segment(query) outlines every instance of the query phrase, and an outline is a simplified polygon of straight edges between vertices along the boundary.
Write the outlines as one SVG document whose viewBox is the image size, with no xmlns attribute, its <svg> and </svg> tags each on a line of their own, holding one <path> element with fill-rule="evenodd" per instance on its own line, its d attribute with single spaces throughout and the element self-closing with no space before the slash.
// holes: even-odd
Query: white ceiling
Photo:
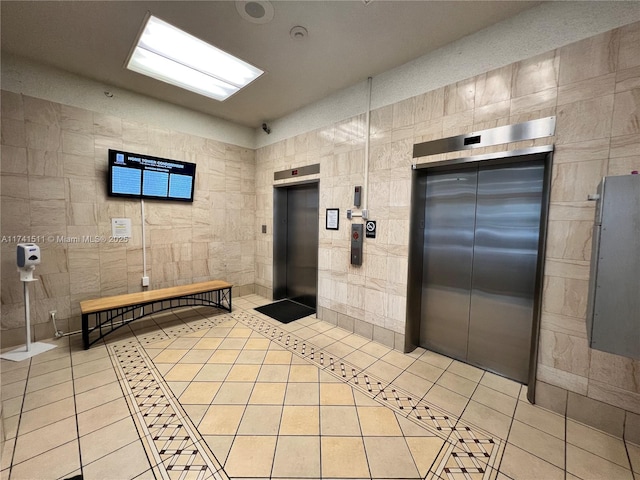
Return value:
<svg viewBox="0 0 640 480">
<path fill-rule="evenodd" d="M 541 3 L 525 1 L 390 1 L 374 0 L 366 6 L 362 0 L 342 1 L 273 1 L 274 19 L 266 24 L 253 24 L 240 17 L 234 1 L 13 1 L 1 0 L 1 52 L 8 52 L 101 82 L 105 85 L 127 89 L 250 127 L 257 127 L 264 121 L 272 121 L 345 88 L 398 66 L 438 48 L 503 20 Z M 124 63 L 141 27 L 147 11 L 206 41 L 263 69 L 267 73 L 225 102 L 218 102 L 124 69 Z M 308 29 L 308 36 L 302 40 L 292 40 L 288 33 L 297 24 Z"/>
</svg>

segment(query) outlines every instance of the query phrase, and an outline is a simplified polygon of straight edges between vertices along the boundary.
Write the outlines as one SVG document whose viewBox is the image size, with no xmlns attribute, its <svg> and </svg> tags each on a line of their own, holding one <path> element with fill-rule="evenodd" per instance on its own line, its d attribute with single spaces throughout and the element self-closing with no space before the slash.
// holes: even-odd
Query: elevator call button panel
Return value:
<svg viewBox="0 0 640 480">
<path fill-rule="evenodd" d="M 351 233 L 351 265 L 362 265 L 363 239 L 363 224 L 352 224 Z"/>
</svg>

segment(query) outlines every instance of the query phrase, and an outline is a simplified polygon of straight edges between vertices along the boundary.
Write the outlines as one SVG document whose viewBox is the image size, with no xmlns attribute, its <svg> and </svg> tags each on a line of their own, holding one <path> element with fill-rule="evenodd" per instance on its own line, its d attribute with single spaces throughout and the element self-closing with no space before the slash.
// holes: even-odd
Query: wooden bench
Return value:
<svg viewBox="0 0 640 480">
<path fill-rule="evenodd" d="M 80 305 L 82 316 L 82 332 L 84 349 L 88 349 L 91 345 L 122 326 L 145 316 L 162 311 L 183 306 L 210 306 L 223 309 L 232 312 L 232 284 L 217 280 L 192 284 L 133 293 L 82 301 Z"/>
</svg>

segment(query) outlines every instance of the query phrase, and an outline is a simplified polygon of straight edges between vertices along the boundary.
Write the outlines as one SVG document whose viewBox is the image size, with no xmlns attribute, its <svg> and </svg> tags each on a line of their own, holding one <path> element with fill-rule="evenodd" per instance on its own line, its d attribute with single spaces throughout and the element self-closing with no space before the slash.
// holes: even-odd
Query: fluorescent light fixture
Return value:
<svg viewBox="0 0 640 480">
<path fill-rule="evenodd" d="M 149 14 L 144 27 L 127 62 L 126 68 L 162 81 L 220 101 L 224 100 L 243 88 L 265 72 L 195 37 Z"/>
</svg>

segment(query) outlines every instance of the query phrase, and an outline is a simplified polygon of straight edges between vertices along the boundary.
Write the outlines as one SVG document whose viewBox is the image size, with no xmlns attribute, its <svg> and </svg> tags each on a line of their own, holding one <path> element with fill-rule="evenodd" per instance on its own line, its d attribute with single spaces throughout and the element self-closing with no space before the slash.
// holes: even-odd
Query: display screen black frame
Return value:
<svg viewBox="0 0 640 480">
<path fill-rule="evenodd" d="M 193 202 L 195 187 L 196 165 L 197 164 L 147 155 L 109 149 L 108 154 L 108 195 L 114 197 L 133 198 L 166 201 Z M 189 196 L 178 194 L 181 188 L 189 188 L 184 183 L 189 177 L 191 182 Z M 163 176 L 166 176 L 166 188 L 164 194 L 157 192 L 158 188 L 164 187 Z M 118 189 L 117 182 L 123 182 Z M 156 181 L 148 181 L 155 176 Z"/>
</svg>

